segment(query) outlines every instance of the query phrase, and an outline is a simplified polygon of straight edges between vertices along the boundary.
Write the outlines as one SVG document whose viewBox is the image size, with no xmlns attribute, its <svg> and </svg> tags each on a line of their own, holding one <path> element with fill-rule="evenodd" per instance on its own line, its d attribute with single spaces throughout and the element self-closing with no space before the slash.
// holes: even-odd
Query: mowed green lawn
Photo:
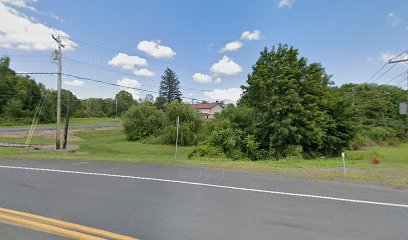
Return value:
<svg viewBox="0 0 408 240">
<path fill-rule="evenodd" d="M 70 121 L 70 125 L 73 126 L 84 126 L 98 124 L 117 124 L 120 122 L 119 119 L 113 118 L 71 118 Z M 5 125 L 0 122 L 0 128 L 12 128 L 25 127 L 29 127 L 32 125 Z M 57 124 L 55 123 L 49 123 L 45 124 L 39 124 L 36 126 L 54 126 Z M 63 119 L 62 125 L 64 125 L 64 123 L 65 119 Z"/>
<path fill-rule="evenodd" d="M 63 159 L 96 160 L 136 162 L 143 163 L 189 165 L 259 172 L 313 179 L 327 179 L 350 182 L 383 184 L 398 187 L 408 187 L 408 144 L 403 144 L 399 146 L 374 147 L 363 150 L 346 152 L 347 176 L 344 178 L 341 158 L 317 159 L 312 160 L 296 159 L 287 159 L 276 161 L 269 160 L 261 161 L 250 161 L 246 160 L 234 161 L 226 159 L 188 159 L 188 154 L 194 147 L 179 147 L 177 158 L 175 160 L 175 146 L 167 145 L 153 145 L 127 141 L 120 129 L 115 130 L 83 130 L 74 134 L 82 139 L 69 143 L 80 146 L 78 150 L 72 151 L 31 150 L 8 148 L 0 148 L 0 157 Z M 372 159 L 377 156 L 380 160 L 380 164 L 376 165 L 372 164 Z M 42 139 L 36 141 L 50 141 Z"/>
</svg>

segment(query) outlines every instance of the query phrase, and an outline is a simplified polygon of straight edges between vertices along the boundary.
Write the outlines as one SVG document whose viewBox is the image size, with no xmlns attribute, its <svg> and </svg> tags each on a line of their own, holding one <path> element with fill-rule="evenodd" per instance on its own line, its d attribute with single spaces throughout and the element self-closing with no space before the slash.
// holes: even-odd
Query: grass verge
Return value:
<svg viewBox="0 0 408 240">
<path fill-rule="evenodd" d="M 75 151 L 30 150 L 9 148 L 0 148 L 0 157 L 33 158 L 89 160 L 102 160 L 122 162 L 130 162 L 164 164 L 189 165 L 259 172 L 313 179 L 322 179 L 361 183 L 377 184 L 408 188 L 408 144 L 404 144 L 394 147 L 374 147 L 363 150 L 346 152 L 347 158 L 347 177 L 343 176 L 341 159 L 337 158 L 306 160 L 302 159 L 285 159 L 277 161 L 266 160 L 262 161 L 234 161 L 226 159 L 188 159 L 188 154 L 193 147 L 181 147 L 175 160 L 175 146 L 145 144 L 138 142 L 127 142 L 124 135 L 120 130 L 99 130 L 87 131 L 83 130 L 74 134 L 82 139 L 73 143 L 79 146 L 79 150 Z M 372 157 L 379 157 L 381 163 L 377 165 L 372 164 Z"/>
<path fill-rule="evenodd" d="M 84 126 L 98 124 L 117 124 L 119 123 L 119 119 L 113 118 L 71 118 L 70 121 L 70 125 L 73 126 Z M 0 124 L 0 128 L 10 128 L 29 127 L 32 125 L 17 125 L 19 124 L 13 125 L 1 125 L 1 122 Z M 55 123 L 49 123 L 45 124 L 40 124 L 36 125 L 39 127 L 44 126 L 54 126 L 57 124 Z"/>
</svg>

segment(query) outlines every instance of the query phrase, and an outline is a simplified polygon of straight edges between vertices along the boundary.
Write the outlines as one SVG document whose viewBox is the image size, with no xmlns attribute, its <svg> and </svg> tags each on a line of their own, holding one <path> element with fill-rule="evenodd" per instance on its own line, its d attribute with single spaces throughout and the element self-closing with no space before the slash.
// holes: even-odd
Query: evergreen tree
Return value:
<svg viewBox="0 0 408 240">
<path fill-rule="evenodd" d="M 179 89 L 179 83 L 180 83 L 177 76 L 174 71 L 167 67 L 164 73 L 161 77 L 161 82 L 159 92 L 159 97 L 163 98 L 165 101 L 165 103 L 169 103 L 175 100 L 180 101 L 182 95 Z"/>
</svg>

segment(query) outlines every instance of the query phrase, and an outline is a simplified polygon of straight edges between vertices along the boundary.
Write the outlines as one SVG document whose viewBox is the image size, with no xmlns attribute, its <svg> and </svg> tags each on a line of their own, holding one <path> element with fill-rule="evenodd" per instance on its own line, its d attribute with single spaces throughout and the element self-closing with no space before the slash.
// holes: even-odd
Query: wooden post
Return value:
<svg viewBox="0 0 408 240">
<path fill-rule="evenodd" d="M 70 113 L 71 97 L 69 94 L 67 102 L 66 116 L 65 123 L 64 136 L 63 149 L 66 149 L 68 134 L 69 121 Z"/>
<path fill-rule="evenodd" d="M 175 156 L 175 160 L 177 160 L 178 145 L 179 125 L 179 116 L 177 116 L 176 123 L 176 147 Z"/>
</svg>

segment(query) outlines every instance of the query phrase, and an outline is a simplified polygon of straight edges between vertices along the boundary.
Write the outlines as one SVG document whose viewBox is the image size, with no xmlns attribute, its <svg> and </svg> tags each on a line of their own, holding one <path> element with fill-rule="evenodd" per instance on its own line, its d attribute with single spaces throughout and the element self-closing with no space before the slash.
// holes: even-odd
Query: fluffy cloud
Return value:
<svg viewBox="0 0 408 240">
<path fill-rule="evenodd" d="M 242 90 L 239 88 L 229 88 L 227 89 L 215 89 L 211 91 L 205 92 L 204 93 L 207 97 L 214 101 L 218 100 L 222 100 L 226 102 L 236 103 L 239 99 L 242 93 Z"/>
<path fill-rule="evenodd" d="M 135 66 L 135 65 L 142 66 L 147 66 L 147 62 L 146 59 L 136 56 L 131 56 L 124 53 L 119 53 L 108 62 L 109 65 L 120 67 L 126 70 L 133 70 Z"/>
<path fill-rule="evenodd" d="M 32 11 L 37 12 L 37 9 L 34 7 L 27 4 L 28 3 L 32 3 L 37 1 L 35 0 L 32 1 L 28 0 L 0 0 L 0 2 L 8 5 L 20 8 L 23 8 L 28 9 Z"/>
<path fill-rule="evenodd" d="M 248 41 L 257 40 L 259 40 L 261 36 L 261 32 L 258 30 L 256 30 L 252 32 L 248 31 L 246 31 L 241 34 L 241 39 Z"/>
<path fill-rule="evenodd" d="M 147 41 L 145 40 L 140 42 L 137 46 L 137 49 L 146 53 L 147 54 L 152 56 L 156 58 L 173 58 L 176 54 L 171 48 L 167 46 L 161 45 L 161 42 L 157 40 L 151 41 Z"/>
<path fill-rule="evenodd" d="M 239 49 L 243 46 L 243 43 L 239 41 L 233 41 L 235 42 L 230 42 L 225 45 L 219 52 L 222 53 L 226 52 L 235 51 Z"/>
<path fill-rule="evenodd" d="M 231 75 L 235 75 L 242 72 L 242 67 L 233 61 L 233 60 L 226 56 L 222 56 L 224 57 L 216 63 L 213 64 L 210 70 L 212 72 L 216 74 Z"/>
<path fill-rule="evenodd" d="M 71 86 L 78 87 L 80 87 L 84 85 L 84 82 L 79 80 L 74 80 L 72 81 L 64 81 L 64 84 Z"/>
<path fill-rule="evenodd" d="M 122 86 L 118 89 L 126 91 L 132 94 L 133 98 L 136 99 L 140 98 L 140 92 L 133 88 L 139 88 L 143 85 L 136 80 L 134 79 L 124 78 L 120 79 L 122 80 L 117 80 L 117 84 Z"/>
<path fill-rule="evenodd" d="M 142 68 L 140 69 L 134 69 L 133 72 L 135 75 L 140 76 L 144 76 L 151 77 L 155 76 L 154 72 L 153 72 L 146 68 Z"/>
<path fill-rule="evenodd" d="M 390 52 L 380 52 L 380 57 L 379 55 L 378 59 L 384 62 L 388 62 L 391 59 L 396 57 L 397 56 L 393 54 Z"/>
<path fill-rule="evenodd" d="M 45 25 L 39 22 L 32 17 L 27 16 L 20 10 L 21 8 L 28 9 L 35 12 L 38 11 L 27 3 L 36 2 L 34 1 L 29 1 L 19 0 L 15 1 L 7 0 L 0 0 L 0 14 L 1 18 L 0 25 L 0 47 L 24 50 L 50 50 L 54 49 L 56 45 L 55 41 L 51 38 L 51 34 L 57 35 L 63 37 L 63 41 L 65 45 L 65 50 L 71 50 L 78 46 L 76 43 L 69 39 L 69 35 L 62 31 Z"/>
<path fill-rule="evenodd" d="M 195 82 L 202 83 L 219 83 L 221 82 L 221 78 L 213 78 L 212 76 L 205 74 L 200 73 L 196 73 L 193 75 L 193 79 Z"/>
<path fill-rule="evenodd" d="M 400 22 L 400 18 L 394 13 L 392 12 L 388 14 L 387 17 L 387 21 L 390 25 L 392 27 L 397 27 L 401 21 Z"/>
<path fill-rule="evenodd" d="M 279 5 L 278 3 L 278 8 L 282 8 L 286 7 L 290 8 L 294 3 L 295 0 L 280 0 Z"/>
</svg>

